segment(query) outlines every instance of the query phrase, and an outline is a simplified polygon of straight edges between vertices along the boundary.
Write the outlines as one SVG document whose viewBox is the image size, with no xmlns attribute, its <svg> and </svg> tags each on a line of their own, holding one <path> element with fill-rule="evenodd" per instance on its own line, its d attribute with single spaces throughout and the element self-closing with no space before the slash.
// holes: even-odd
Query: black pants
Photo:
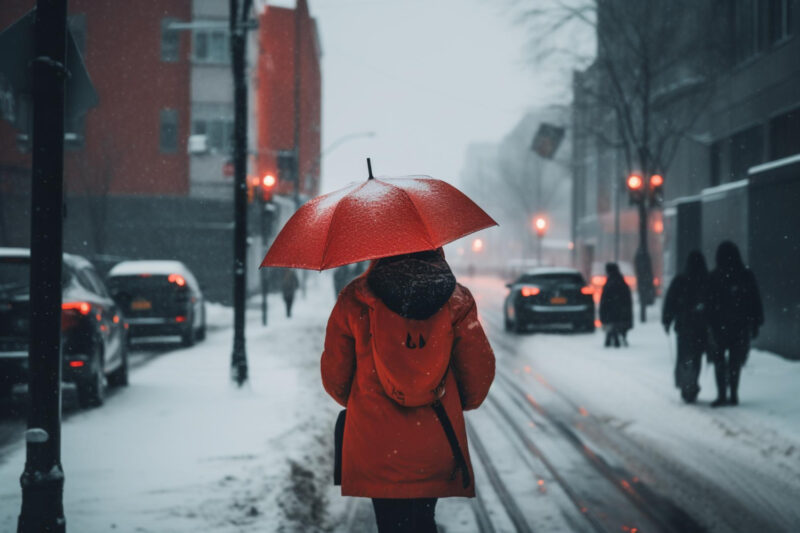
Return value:
<svg viewBox="0 0 800 533">
<path fill-rule="evenodd" d="M 403 499 L 382 499 L 372 498 L 379 533 L 437 533 L 434 515 L 437 498 Z"/>
<path fill-rule="evenodd" d="M 284 296 L 285 303 L 286 307 L 286 313 L 287 317 L 291 317 L 291 311 L 293 303 L 294 296 L 289 296 L 291 297 Z"/>
<path fill-rule="evenodd" d="M 675 369 L 675 384 L 681 391 L 684 400 L 691 402 L 695 400 L 699 392 L 698 379 L 702 364 L 702 356 L 706 348 L 708 332 L 704 330 L 698 332 L 692 331 L 685 333 L 678 332 L 677 346 L 678 350 Z"/>
<path fill-rule="evenodd" d="M 738 399 L 738 389 L 740 378 L 741 368 L 746 361 L 750 346 L 749 334 L 746 331 L 741 333 L 737 338 L 727 339 L 722 343 L 718 343 L 714 358 L 715 362 L 715 375 L 719 398 L 726 398 L 728 387 L 730 391 L 730 398 L 734 398 Z"/>
<path fill-rule="evenodd" d="M 622 327 L 616 325 L 612 325 L 609 329 L 606 334 L 605 346 L 608 347 L 612 346 L 617 347 L 624 346 L 628 346 L 627 339 L 627 330 Z"/>
</svg>

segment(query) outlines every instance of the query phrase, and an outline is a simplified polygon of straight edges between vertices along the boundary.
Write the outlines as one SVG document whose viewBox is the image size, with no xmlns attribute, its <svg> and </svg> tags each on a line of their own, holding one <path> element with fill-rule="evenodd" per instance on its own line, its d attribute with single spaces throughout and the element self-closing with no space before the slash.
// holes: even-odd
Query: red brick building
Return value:
<svg viewBox="0 0 800 533">
<path fill-rule="evenodd" d="M 255 75 L 255 102 L 257 138 L 256 170 L 259 176 L 272 174 L 280 178 L 277 190 L 279 194 L 293 195 L 294 183 L 289 180 L 286 173 L 279 171 L 281 154 L 288 158 L 295 147 L 295 113 L 299 112 L 299 133 L 297 137 L 298 165 L 301 197 L 315 197 L 319 191 L 321 127 L 321 75 L 320 66 L 321 50 L 315 20 L 310 16 L 306 0 L 298 0 L 296 9 L 267 6 L 259 21 L 259 52 Z M 296 80 L 296 58 L 299 63 L 299 75 Z"/>
<path fill-rule="evenodd" d="M 192 0 L 145 1 L 125 4 L 113 1 L 71 0 L 69 4 L 70 26 L 99 97 L 99 104 L 88 112 L 83 123 L 78 125 L 65 152 L 65 185 L 67 194 L 186 195 L 189 189 L 189 163 L 186 146 L 190 124 L 190 34 L 166 29 L 170 21 L 187 21 L 192 19 Z M 22 132 L 7 120 L 0 120 L 0 189 L 7 193 L 25 191 L 30 175 L 29 144 L 18 134 Z M 0 15 L 0 31 L 31 10 L 35 2 L 31 0 L 4 0 Z M 20 102 L 15 102 L 17 121 L 23 120 Z"/>
</svg>

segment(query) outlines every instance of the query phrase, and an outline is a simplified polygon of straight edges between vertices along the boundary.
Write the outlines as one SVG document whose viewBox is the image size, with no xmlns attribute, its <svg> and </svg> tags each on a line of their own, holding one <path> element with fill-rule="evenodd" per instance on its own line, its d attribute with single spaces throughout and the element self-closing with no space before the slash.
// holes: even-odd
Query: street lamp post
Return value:
<svg viewBox="0 0 800 533">
<path fill-rule="evenodd" d="M 38 0 L 35 18 L 35 58 L 32 62 L 34 99 L 33 128 L 30 288 L 29 399 L 28 428 L 26 432 L 26 463 L 21 477 L 22 503 L 18 523 L 18 533 L 62 533 L 66 530 L 63 503 L 64 476 L 60 456 L 61 432 L 61 306 L 63 172 L 64 128 L 67 32 L 67 0 Z"/>
<path fill-rule="evenodd" d="M 246 257 L 247 245 L 247 101 L 247 87 L 245 77 L 245 57 L 247 22 L 252 0 L 244 0 L 240 14 L 239 9 L 239 0 L 230 0 L 230 31 L 232 68 L 234 91 L 234 258 L 233 266 L 234 278 L 234 335 L 231 362 L 231 376 L 238 386 L 242 386 L 248 379 L 248 369 L 245 344 Z"/>
</svg>

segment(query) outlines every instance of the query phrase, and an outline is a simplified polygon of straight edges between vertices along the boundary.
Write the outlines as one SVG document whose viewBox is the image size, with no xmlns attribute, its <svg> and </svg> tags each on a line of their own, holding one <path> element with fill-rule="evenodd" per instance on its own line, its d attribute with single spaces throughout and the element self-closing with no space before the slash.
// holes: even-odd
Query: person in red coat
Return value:
<svg viewBox="0 0 800 533">
<path fill-rule="evenodd" d="M 478 318 L 476 304 L 469 290 L 457 283 L 440 250 L 389 257 L 375 261 L 366 273 L 353 281 L 341 292 L 329 319 L 321 362 L 322 381 L 326 391 L 347 410 L 343 435 L 341 474 L 342 495 L 372 498 L 379 532 L 435 533 L 434 510 L 438 497 L 475 497 L 474 479 L 468 451 L 463 411 L 477 408 L 486 397 L 495 374 L 495 358 Z"/>
</svg>

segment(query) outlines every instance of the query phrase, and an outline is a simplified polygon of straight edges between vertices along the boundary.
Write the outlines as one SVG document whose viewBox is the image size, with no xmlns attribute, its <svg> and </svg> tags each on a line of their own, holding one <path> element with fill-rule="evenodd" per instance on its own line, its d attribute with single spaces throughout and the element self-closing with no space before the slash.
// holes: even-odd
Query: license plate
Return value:
<svg viewBox="0 0 800 533">
<path fill-rule="evenodd" d="M 148 310 L 152 308 L 151 302 L 147 300 L 135 300 L 131 302 L 131 309 L 139 311 L 144 310 Z"/>
<path fill-rule="evenodd" d="M 567 303 L 567 299 L 564 297 L 553 297 L 549 300 L 551 304 L 555 304 L 562 305 Z"/>
</svg>

